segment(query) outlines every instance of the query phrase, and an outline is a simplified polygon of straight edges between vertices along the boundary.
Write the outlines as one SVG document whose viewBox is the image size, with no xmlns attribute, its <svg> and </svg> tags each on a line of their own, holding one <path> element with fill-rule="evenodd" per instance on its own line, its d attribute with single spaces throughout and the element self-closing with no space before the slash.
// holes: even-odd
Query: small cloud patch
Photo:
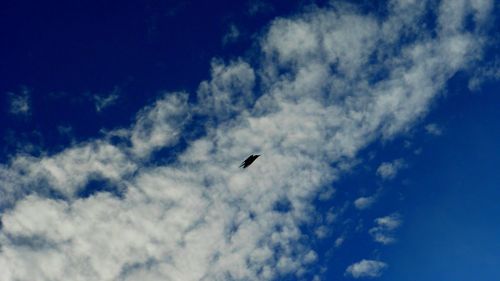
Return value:
<svg viewBox="0 0 500 281">
<path fill-rule="evenodd" d="M 231 24 L 228 29 L 228 30 L 222 39 L 222 45 L 224 46 L 231 43 L 236 42 L 240 36 L 240 32 L 236 25 L 232 24 Z"/>
<path fill-rule="evenodd" d="M 95 108 L 97 112 L 100 112 L 106 108 L 107 108 L 115 104 L 118 99 L 118 95 L 116 94 L 111 94 L 107 96 L 104 96 L 94 95 L 93 99 L 94 99 Z"/>
<path fill-rule="evenodd" d="M 369 232 L 372 236 L 376 242 L 386 245 L 389 244 L 394 243 L 396 240 L 394 236 L 394 231 L 401 225 L 402 221 L 401 217 L 397 212 L 388 216 L 377 218 L 374 222 L 378 225 L 369 230 Z"/>
<path fill-rule="evenodd" d="M 434 123 L 432 123 L 425 126 L 426 133 L 431 135 L 438 136 L 442 135 L 443 132 L 441 127 Z"/>
<path fill-rule="evenodd" d="M 406 167 L 406 165 L 403 159 L 397 159 L 391 162 L 384 162 L 378 167 L 377 171 L 377 175 L 381 177 L 382 179 L 387 180 L 393 179 L 401 169 Z"/>
<path fill-rule="evenodd" d="M 362 210 L 370 208 L 375 202 L 375 196 L 371 196 L 369 197 L 360 197 L 354 201 L 354 204 L 357 209 Z"/>
<path fill-rule="evenodd" d="M 334 244 L 336 248 L 339 248 L 343 244 L 345 240 L 344 236 L 340 236 L 342 237 L 338 237 L 335 241 Z"/>
<path fill-rule="evenodd" d="M 273 5 L 265 1 L 255 0 L 248 2 L 248 14 L 251 16 L 268 13 L 274 10 Z"/>
<path fill-rule="evenodd" d="M 30 91 L 25 87 L 23 87 L 20 93 L 14 93 L 12 92 L 8 93 L 9 99 L 10 99 L 10 103 L 9 110 L 11 114 L 19 116 L 27 116 L 31 115 L 31 110 Z"/>
<path fill-rule="evenodd" d="M 380 277 L 383 271 L 387 268 L 387 264 L 383 262 L 374 260 L 368 260 L 364 259 L 359 262 L 355 263 L 351 265 L 346 269 L 345 274 L 357 279 L 357 278 L 370 277 L 374 278 L 376 277 Z"/>
</svg>

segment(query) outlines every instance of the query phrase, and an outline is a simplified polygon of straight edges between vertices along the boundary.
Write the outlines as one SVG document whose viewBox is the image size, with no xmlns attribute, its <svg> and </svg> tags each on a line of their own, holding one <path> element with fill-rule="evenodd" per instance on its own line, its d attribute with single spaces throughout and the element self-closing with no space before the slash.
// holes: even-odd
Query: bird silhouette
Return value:
<svg viewBox="0 0 500 281">
<path fill-rule="evenodd" d="M 244 169 L 251 165 L 260 155 L 251 155 L 246 159 L 244 160 L 240 166 L 240 168 L 244 168 Z"/>
</svg>

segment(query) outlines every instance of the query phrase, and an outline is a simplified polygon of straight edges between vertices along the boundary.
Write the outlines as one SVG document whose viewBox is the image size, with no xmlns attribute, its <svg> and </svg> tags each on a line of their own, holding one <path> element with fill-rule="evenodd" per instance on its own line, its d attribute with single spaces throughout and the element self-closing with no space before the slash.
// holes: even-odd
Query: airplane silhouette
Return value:
<svg viewBox="0 0 500 281">
<path fill-rule="evenodd" d="M 252 164 L 260 155 L 251 155 L 246 159 L 245 159 L 239 167 L 242 168 L 246 168 Z"/>
</svg>

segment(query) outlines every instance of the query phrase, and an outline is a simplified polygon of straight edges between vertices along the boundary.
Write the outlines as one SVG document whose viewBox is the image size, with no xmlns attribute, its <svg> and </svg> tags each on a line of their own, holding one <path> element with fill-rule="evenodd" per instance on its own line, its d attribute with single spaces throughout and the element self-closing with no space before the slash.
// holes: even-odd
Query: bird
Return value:
<svg viewBox="0 0 500 281">
<path fill-rule="evenodd" d="M 260 155 L 251 155 L 246 159 L 245 159 L 239 167 L 244 169 L 251 165 Z"/>
</svg>

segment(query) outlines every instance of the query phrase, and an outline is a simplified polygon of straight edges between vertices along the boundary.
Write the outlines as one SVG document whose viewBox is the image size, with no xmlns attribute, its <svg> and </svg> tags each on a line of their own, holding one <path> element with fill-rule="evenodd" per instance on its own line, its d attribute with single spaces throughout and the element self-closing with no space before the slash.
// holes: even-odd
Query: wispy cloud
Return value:
<svg viewBox="0 0 500 281">
<path fill-rule="evenodd" d="M 349 266 L 346 270 L 345 275 L 349 275 L 354 278 L 358 278 L 369 277 L 373 278 L 376 277 L 381 277 L 383 270 L 387 268 L 387 264 L 383 262 L 374 260 L 368 260 L 364 259 L 360 261 Z"/>
<path fill-rule="evenodd" d="M 94 105 L 95 103 L 95 108 L 97 112 L 100 112 L 106 108 L 110 107 L 116 103 L 119 97 L 119 91 L 120 91 L 118 87 L 115 87 L 113 91 L 108 95 L 99 95 L 97 94 L 93 95 Z"/>
<path fill-rule="evenodd" d="M 248 14 L 252 16 L 254 16 L 260 14 L 269 12 L 273 10 L 274 9 L 272 5 L 272 4 L 267 1 L 261 0 L 251 0 L 249 1 L 248 2 Z"/>
<path fill-rule="evenodd" d="M 426 132 L 431 135 L 438 136 L 442 135 L 443 132 L 441 127 L 438 125 L 434 123 L 429 123 L 431 124 L 427 124 L 425 127 Z"/>
<path fill-rule="evenodd" d="M 370 229 L 369 232 L 371 234 L 375 241 L 384 244 L 390 244 L 395 242 L 396 240 L 394 237 L 394 231 L 401 225 L 402 221 L 401 217 L 397 212 L 388 216 L 378 218 L 375 220 L 376 226 Z"/>
<path fill-rule="evenodd" d="M 240 32 L 236 25 L 235 24 L 231 24 L 228 29 L 225 35 L 223 36 L 222 41 L 222 45 L 226 45 L 234 42 L 237 41 L 240 36 Z"/>
<path fill-rule="evenodd" d="M 340 236 L 342 237 L 339 237 L 335 240 L 334 245 L 337 248 L 341 246 L 343 245 L 341 244 L 343 244 L 345 240 L 344 236 Z"/>
<path fill-rule="evenodd" d="M 30 91 L 27 87 L 22 87 L 21 91 L 16 93 L 12 92 L 8 93 L 9 100 L 10 104 L 10 106 L 9 110 L 11 114 L 21 116 L 29 116 L 31 113 L 31 104 Z"/>
<path fill-rule="evenodd" d="M 104 138 L 77 144 L 57 154 L 38 157 L 17 156 L 7 165 L 0 166 L 2 204 L 10 208 L 2 214 L 0 265 L 1 280 L 190 280 L 272 280 L 285 275 L 301 275 L 317 261 L 317 255 L 306 242 L 300 227 L 314 216 L 313 199 L 345 171 L 343 164 L 372 142 L 381 138 L 390 138 L 406 131 L 427 112 L 431 103 L 446 86 L 446 81 L 458 71 L 471 67 L 482 49 L 480 34 L 465 29 L 465 24 L 452 20 L 453 28 L 439 26 L 436 30 L 426 30 L 421 22 L 430 13 L 424 1 L 398 1 L 388 6 L 388 16 L 383 20 L 350 8 L 322 9 L 313 8 L 304 14 L 273 20 L 260 42 L 260 61 L 254 66 L 242 59 L 226 62 L 215 59 L 211 66 L 211 78 L 199 84 L 197 104 L 190 104 L 187 93 L 167 93 L 139 112 L 130 127 L 117 129 Z M 122 197 L 102 191 L 82 199 L 78 195 L 88 182 L 96 178 L 123 187 Z M 349 267 L 346 272 L 353 276 L 378 276 L 386 266 L 383 262 L 364 260 Z M 471 16 L 480 24 L 479 0 L 456 14 L 449 14 L 445 8 L 434 11 L 439 22 Z M 172 161 L 161 166 L 149 161 L 160 148 L 172 153 Z M 241 160 L 255 152 L 263 155 L 247 170 L 237 169 Z M 388 219 L 380 218 L 376 227 L 395 229 Z M 202 137 L 194 137 L 188 131 L 194 127 L 203 129 Z M 121 139 L 119 143 L 107 141 L 112 134 Z M 287 202 L 287 208 L 276 209 L 281 202 Z"/>
<path fill-rule="evenodd" d="M 478 91 L 486 81 L 496 81 L 500 80 L 500 57 L 496 57 L 491 61 L 487 62 L 482 66 L 475 70 L 472 77 L 469 81 L 468 86 L 469 90 L 474 91 Z"/>
<path fill-rule="evenodd" d="M 178 142 L 184 126 L 190 117 L 187 101 L 187 94 L 183 93 L 170 93 L 163 99 L 158 100 L 151 106 L 146 107 L 137 114 L 134 126 L 128 131 L 132 145 L 131 149 L 134 154 L 140 157 L 148 157 L 152 152 L 161 147 L 165 148 Z"/>
<path fill-rule="evenodd" d="M 382 179 L 386 180 L 393 179 L 401 169 L 406 167 L 406 162 L 402 159 L 397 159 L 391 162 L 383 162 L 377 169 L 377 175 L 381 177 Z"/>
</svg>

